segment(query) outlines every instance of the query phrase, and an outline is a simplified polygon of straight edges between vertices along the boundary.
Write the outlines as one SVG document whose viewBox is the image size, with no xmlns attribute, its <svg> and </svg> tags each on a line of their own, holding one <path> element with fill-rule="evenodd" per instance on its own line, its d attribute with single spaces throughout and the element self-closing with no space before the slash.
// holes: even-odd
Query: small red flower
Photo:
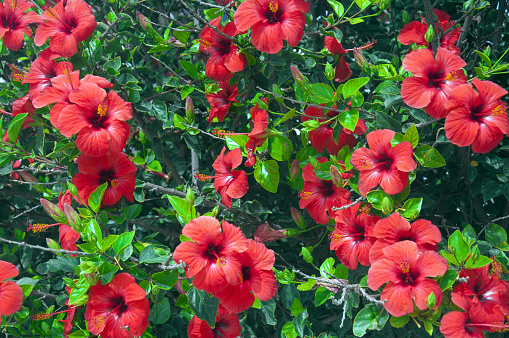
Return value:
<svg viewBox="0 0 509 338">
<path fill-rule="evenodd" d="M 430 49 L 432 48 L 425 39 L 425 35 L 429 25 L 423 19 L 421 23 L 417 21 L 412 21 L 403 27 L 398 37 L 399 42 L 404 45 L 410 45 L 414 43 L 421 46 L 426 46 Z M 441 47 L 445 48 L 458 55 L 460 54 L 459 48 L 455 46 L 461 32 L 461 26 L 452 30 L 443 36 L 440 41 Z M 454 21 L 449 21 L 450 17 L 446 12 L 436 9 L 432 11 L 438 16 L 438 23 L 436 26 L 439 32 L 447 30 L 454 25 Z"/>
<path fill-rule="evenodd" d="M 348 53 L 348 51 L 344 49 L 341 43 L 334 37 L 329 36 L 325 36 L 324 41 L 324 46 L 328 49 L 330 53 L 337 55 L 343 55 Z"/>
<path fill-rule="evenodd" d="M 108 182 L 108 186 L 104 194 L 102 202 L 102 206 L 110 206 L 115 204 L 123 196 L 132 203 L 134 201 L 135 177 L 137 171 L 136 166 L 128 157 L 125 153 L 119 153 L 111 152 L 106 155 L 99 157 L 92 157 L 84 155 L 79 156 L 77 161 L 79 172 L 73 178 L 73 183 L 78 188 L 79 196 L 83 203 L 88 204 L 88 199 L 91 193 L 93 192 L 101 185 Z"/>
<path fill-rule="evenodd" d="M 11 263 L 3 261 L 0 261 L 0 324 L 3 316 L 8 316 L 13 314 L 17 312 L 21 306 L 23 299 L 23 291 L 19 285 L 12 281 L 5 281 L 5 280 L 19 275 L 18 269 Z"/>
<path fill-rule="evenodd" d="M 428 220 L 417 220 L 411 224 L 397 212 L 386 218 L 378 221 L 374 227 L 373 234 L 377 239 L 369 254 L 369 258 L 371 263 L 383 258 L 383 249 L 395 243 L 407 240 L 412 241 L 417 244 L 420 253 L 427 250 L 436 251 L 438 243 L 441 241 L 441 233 L 439 229 Z"/>
<path fill-rule="evenodd" d="M 477 90 L 476 92 L 470 84 L 460 85 L 452 90 L 449 95 L 450 100 L 447 105 L 449 113 L 445 122 L 445 129 L 447 138 L 454 144 L 461 146 L 465 146 L 472 145 L 472 150 L 477 153 L 487 153 L 496 147 L 503 138 L 504 134 L 509 135 L 509 119 L 507 113 L 507 106 L 505 102 L 500 101 L 501 97 L 507 94 L 508 92 L 491 81 L 484 81 L 474 78 L 472 81 Z"/>
<path fill-rule="evenodd" d="M 394 316 L 402 316 L 413 311 L 413 300 L 418 308 L 422 310 L 427 310 L 426 300 L 432 291 L 436 298 L 436 303 L 435 310 L 440 305 L 443 295 L 442 291 L 436 281 L 425 277 L 436 277 L 443 274 L 448 270 L 448 266 L 445 260 L 437 253 L 430 251 L 426 251 L 419 255 L 417 246 L 414 242 L 408 241 L 402 241 L 383 249 L 384 258 L 373 263 L 368 272 L 367 284 L 373 290 L 378 290 L 384 283 L 389 282 L 382 292 L 381 296 L 381 300 L 388 300 L 383 305 L 389 313 Z"/>
<path fill-rule="evenodd" d="M 221 226 L 217 219 L 209 216 L 201 216 L 189 222 L 183 229 L 182 234 L 192 240 L 184 242 L 178 245 L 174 252 L 174 259 L 178 264 L 181 260 L 187 265 L 185 269 L 187 278 L 193 278 L 193 286 L 208 293 L 217 291 L 230 285 L 239 285 L 242 281 L 242 266 L 238 254 L 248 249 L 248 243 L 240 229 L 229 223 L 223 220 Z"/>
<path fill-rule="evenodd" d="M 29 72 L 25 74 L 23 84 L 30 83 L 30 88 L 29 95 L 33 101 L 39 94 L 41 92 L 51 85 L 51 79 L 59 75 L 67 74 L 75 70 L 71 62 L 57 62 L 53 60 L 61 56 L 47 48 L 41 52 L 38 58 L 31 64 Z"/>
<path fill-rule="evenodd" d="M 82 0 L 69 0 L 67 1 L 61 1 L 52 8 L 48 8 L 42 15 L 46 22 L 38 26 L 35 36 L 34 41 L 37 46 L 41 46 L 50 38 L 49 48 L 54 52 L 66 58 L 70 57 L 77 53 L 78 49 L 78 44 L 86 39 L 92 34 L 96 27 L 97 23 L 90 6 Z"/>
<path fill-rule="evenodd" d="M 209 53 L 210 57 L 207 61 L 205 68 L 206 76 L 216 81 L 226 81 L 232 77 L 234 73 L 242 71 L 246 67 L 247 63 L 246 57 L 243 53 L 239 53 L 239 47 L 235 45 L 232 41 L 220 35 L 214 30 L 207 25 L 201 32 L 199 36 L 200 46 L 199 51 Z M 209 22 L 209 24 L 215 27 L 221 32 L 231 37 L 233 37 L 241 33 L 236 27 L 234 22 L 228 22 L 223 29 L 221 25 L 221 16 Z"/>
<path fill-rule="evenodd" d="M 110 283 L 103 285 L 100 281 L 95 285 L 90 287 L 88 300 L 85 315 L 88 330 L 95 335 L 100 335 L 104 338 L 126 338 L 139 337 L 144 333 L 148 326 L 148 317 L 150 309 L 149 302 L 146 296 L 145 290 L 138 285 L 133 277 L 127 273 L 119 273 Z"/>
<path fill-rule="evenodd" d="M 236 82 L 231 87 L 228 83 L 228 81 L 223 81 L 218 83 L 220 90 L 219 92 L 212 94 L 206 94 L 206 97 L 209 103 L 212 107 L 209 111 L 209 116 L 207 119 L 210 125 L 213 122 L 214 118 L 217 118 L 219 122 L 223 122 L 225 118 L 228 114 L 232 102 L 237 102 L 236 97 L 238 94 L 238 88 Z"/>
<path fill-rule="evenodd" d="M 337 211 L 335 219 L 336 223 L 335 229 L 331 234 L 330 238 L 331 240 L 330 249 L 336 251 L 336 255 L 340 260 L 348 269 L 355 270 L 358 266 L 358 261 L 361 265 L 370 266 L 369 253 L 371 248 L 377 239 L 373 235 L 374 224 L 379 220 L 379 217 L 362 212 L 358 214 L 360 203 L 356 203 L 353 207 Z"/>
<path fill-rule="evenodd" d="M 249 189 L 246 172 L 242 170 L 233 170 L 242 163 L 242 154 L 239 148 L 234 149 L 225 155 L 226 148 L 224 146 L 220 154 L 212 165 L 215 170 L 214 183 L 215 191 L 220 193 L 223 203 L 227 208 L 231 208 L 232 202 L 232 198 L 238 199 L 243 197 Z"/>
<path fill-rule="evenodd" d="M 84 84 L 77 89 L 69 93 L 69 101 L 75 104 L 69 105 L 62 109 L 58 118 L 58 128 L 63 136 L 70 137 L 78 132 L 76 143 L 79 150 L 85 154 L 91 156 L 103 156 L 111 150 L 115 152 L 121 152 L 125 145 L 129 135 L 130 126 L 125 121 L 132 118 L 132 114 L 131 103 L 123 101 L 116 92 L 110 91 L 107 95 L 105 90 L 94 84 Z"/>
<path fill-rule="evenodd" d="M 358 185 L 359 191 L 363 197 L 373 188 L 379 184 L 386 193 L 392 195 L 399 193 L 405 188 L 408 182 L 408 173 L 416 168 L 417 164 L 413 159 L 413 150 L 412 145 L 408 142 L 401 142 L 393 148 L 390 142 L 395 137 L 395 131 L 383 129 L 374 131 L 367 135 L 367 142 L 370 149 L 363 147 L 354 151 L 351 158 L 351 163 L 360 171 Z"/>
<path fill-rule="evenodd" d="M 302 37 L 306 23 L 304 13 L 308 13 L 310 4 L 302 0 L 247 0 L 241 3 L 234 15 L 234 21 L 237 27 L 241 31 L 246 31 L 252 27 L 251 38 L 253 44 L 255 48 L 262 52 L 273 54 L 277 53 L 283 48 L 283 40 L 288 41 L 289 45 L 295 47 Z"/>
<path fill-rule="evenodd" d="M 337 155 L 342 148 L 347 145 L 351 149 L 356 145 L 357 141 L 356 137 L 352 134 L 358 135 L 362 135 L 366 133 L 367 128 L 364 119 L 359 119 L 354 131 L 353 132 L 343 127 L 337 142 L 334 141 L 333 132 L 333 128 L 331 127 L 331 123 L 322 124 L 316 129 L 309 132 L 309 137 L 312 147 L 318 152 L 323 152 L 324 148 L 326 148 L 328 153 L 332 155 Z M 341 113 L 335 111 L 329 110 L 325 114 L 325 109 L 309 106 L 303 111 L 307 116 L 302 116 L 302 121 L 310 120 L 312 116 L 316 117 L 318 122 L 322 123 L 331 119 Z"/>
<path fill-rule="evenodd" d="M 213 293 L 215 297 L 219 298 L 219 302 L 229 311 L 235 313 L 239 313 L 246 310 L 254 304 L 255 297 L 262 301 L 266 301 L 270 299 L 274 296 L 277 289 L 276 280 L 272 268 L 275 262 L 275 256 L 273 251 L 266 248 L 264 244 L 248 239 L 248 249 L 240 254 L 240 260 L 242 275 L 242 282 L 238 285 L 229 285 L 223 289 Z"/>
<path fill-rule="evenodd" d="M 439 47 L 435 59 L 431 51 L 427 49 L 416 50 L 404 57 L 403 64 L 404 69 L 412 73 L 413 77 L 408 77 L 402 82 L 401 93 L 403 101 L 408 105 L 414 108 L 421 108 L 426 107 L 425 112 L 431 116 L 440 119 L 447 115 L 447 111 L 445 107 L 450 93 L 453 88 L 466 83 L 466 77 L 462 69 L 467 64 L 460 57 L 443 48 Z"/>
<path fill-rule="evenodd" d="M 349 203 L 351 194 L 348 190 L 337 186 L 330 180 L 323 180 L 318 178 L 311 163 L 308 163 L 303 169 L 304 188 L 299 194 L 300 198 L 299 205 L 301 209 L 306 208 L 310 216 L 319 224 L 327 224 L 329 221 L 329 216 L 334 217 L 335 213 L 332 209 L 332 207 L 340 207 Z M 317 159 L 321 163 L 327 162 L 326 158 L 322 157 Z"/>
<path fill-rule="evenodd" d="M 35 111 L 36 109 L 33 104 L 28 95 L 26 95 L 14 101 L 12 107 L 12 116 L 14 117 L 20 114 L 28 113 L 22 125 L 22 129 L 25 129 L 31 126 L 32 123 L 34 123 L 33 117 L 35 117 Z M 9 141 L 7 130 L 2 139 L 5 143 Z"/>
<path fill-rule="evenodd" d="M 33 22 L 38 23 L 42 21 L 40 15 L 33 11 L 26 11 L 36 6 L 32 2 L 25 0 L 7 0 L 0 4 L 0 39 L 3 39 L 3 43 L 5 47 L 16 52 L 22 48 L 24 40 L 24 34 L 32 38 L 32 29 L 27 25 Z"/>
<path fill-rule="evenodd" d="M 288 237 L 288 235 L 285 230 L 275 230 L 270 227 L 267 221 L 265 223 L 258 226 L 257 226 L 256 230 L 254 234 L 254 240 L 261 243 L 264 242 L 270 242 Z"/>
<path fill-rule="evenodd" d="M 214 328 L 211 328 L 205 320 L 201 320 L 195 314 L 189 323 L 187 331 L 188 338 L 236 338 L 240 336 L 241 332 L 241 328 L 238 315 L 234 313 L 230 312 L 220 305 L 219 305 Z"/>
</svg>

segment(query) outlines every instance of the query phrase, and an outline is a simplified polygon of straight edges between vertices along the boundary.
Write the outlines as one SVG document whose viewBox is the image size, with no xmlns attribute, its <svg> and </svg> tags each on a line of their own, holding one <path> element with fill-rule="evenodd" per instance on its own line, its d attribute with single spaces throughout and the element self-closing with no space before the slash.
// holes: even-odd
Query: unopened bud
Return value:
<svg viewBox="0 0 509 338">
<path fill-rule="evenodd" d="M 303 218 L 301 214 L 296 208 L 292 207 L 290 207 L 290 210 L 292 218 L 297 225 L 301 228 L 305 228 L 306 226 L 305 220 Z"/>
<path fill-rule="evenodd" d="M 327 62 L 325 68 L 325 75 L 328 80 L 333 80 L 335 75 L 334 69 L 331 64 Z"/>
<path fill-rule="evenodd" d="M 426 42 L 431 42 L 434 36 L 434 32 L 433 27 L 434 26 L 430 25 L 427 30 L 424 37 Z"/>
<path fill-rule="evenodd" d="M 185 108 L 186 114 L 186 118 L 190 124 L 194 123 L 195 118 L 194 105 L 193 101 L 189 95 L 186 99 Z"/>
<path fill-rule="evenodd" d="M 342 176 L 340 172 L 336 166 L 332 165 L 330 168 L 330 175 L 333 183 L 338 187 L 342 188 L 343 186 L 343 180 Z"/>
<path fill-rule="evenodd" d="M 289 237 L 296 236 L 300 234 L 301 232 L 301 231 L 297 229 L 293 229 L 292 228 L 288 229 L 285 229 L 285 234 Z"/>
<path fill-rule="evenodd" d="M 304 77 L 300 71 L 299 72 L 298 68 L 292 65 L 291 64 L 290 68 L 292 75 L 297 83 L 299 83 L 304 81 Z"/>
<path fill-rule="evenodd" d="M 40 199 L 41 204 L 50 217 L 51 216 L 56 222 L 66 224 L 67 220 L 65 216 L 61 210 L 55 205 L 47 200 L 43 198 Z"/>
<path fill-rule="evenodd" d="M 298 160 L 296 158 L 292 163 L 290 169 L 290 174 L 293 179 L 296 179 L 300 172 L 300 165 Z"/>
<path fill-rule="evenodd" d="M 407 24 L 408 23 L 412 20 L 411 19 L 409 13 L 405 10 L 404 10 L 402 15 L 403 23 Z"/>
<path fill-rule="evenodd" d="M 286 230 L 275 230 L 271 228 L 267 222 L 263 224 L 258 226 L 255 232 L 254 236 L 254 240 L 261 243 L 264 242 L 269 242 L 288 237 L 287 233 L 286 235 Z"/>
<path fill-rule="evenodd" d="M 186 198 L 185 198 L 189 205 L 194 205 L 195 199 L 195 195 L 193 190 L 191 189 L 187 189 L 186 196 Z"/>
<path fill-rule="evenodd" d="M 354 57 L 356 62 L 363 70 L 367 67 L 369 67 L 369 64 L 364 56 L 363 56 L 361 51 L 357 48 L 353 48 Z"/>
<path fill-rule="evenodd" d="M 84 273 L 84 276 L 85 278 L 91 286 L 95 286 L 97 284 L 98 280 L 99 279 L 95 273 Z"/>
<path fill-rule="evenodd" d="M 141 26 L 146 30 L 147 23 L 149 23 L 148 19 L 142 14 L 138 11 L 136 12 L 137 18 Z"/>
</svg>

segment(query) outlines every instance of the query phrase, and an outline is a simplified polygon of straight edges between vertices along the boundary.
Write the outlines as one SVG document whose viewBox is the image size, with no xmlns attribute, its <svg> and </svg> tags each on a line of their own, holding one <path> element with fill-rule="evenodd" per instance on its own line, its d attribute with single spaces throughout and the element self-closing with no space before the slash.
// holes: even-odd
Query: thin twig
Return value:
<svg viewBox="0 0 509 338">
<path fill-rule="evenodd" d="M 417 129 L 418 128 L 423 127 L 425 126 L 436 122 L 440 120 L 439 119 L 433 118 L 431 118 L 431 119 L 425 122 L 420 123 L 415 125 Z"/>
<path fill-rule="evenodd" d="M 12 219 L 15 219 L 20 217 L 38 208 L 42 206 L 41 204 L 37 205 L 36 206 L 29 209 L 17 215 L 12 217 Z"/>
<path fill-rule="evenodd" d="M 34 185 L 38 185 L 45 186 L 45 185 L 49 186 L 54 185 L 59 183 L 63 183 L 69 181 L 68 179 L 65 179 L 53 182 L 46 182 L 48 183 L 40 182 L 26 182 L 24 181 L 11 179 L 10 181 L 17 183 L 23 184 Z"/>
<path fill-rule="evenodd" d="M 353 206 L 364 199 L 363 195 L 362 197 L 361 195 L 360 197 L 351 203 L 350 204 L 339 207 L 334 207 L 334 205 L 331 209 L 334 211 L 346 209 Z"/>
<path fill-rule="evenodd" d="M 435 16 L 433 12 L 433 7 L 430 0 L 423 0 L 425 11 L 425 16 L 426 22 L 428 25 L 428 27 L 431 26 L 433 30 L 434 34 L 431 43 L 434 56 L 437 52 L 439 44 L 438 35 L 435 18 Z"/>
<path fill-rule="evenodd" d="M 507 215 L 505 216 L 499 217 L 492 220 L 485 225 L 478 234 L 476 239 L 479 239 L 479 236 L 485 231 L 487 227 L 495 222 L 509 218 L 509 215 Z"/>
<path fill-rule="evenodd" d="M 32 245 L 24 242 L 19 242 L 6 239 L 0 237 L 0 242 L 3 242 L 29 248 L 36 249 L 44 251 L 51 252 L 58 254 L 74 254 L 83 256 L 94 255 L 90 253 L 81 252 L 77 251 L 62 250 L 57 250 L 40 246 L 36 245 Z"/>
<path fill-rule="evenodd" d="M 204 134 L 216 139 L 221 139 L 219 140 L 225 141 L 225 139 L 217 136 L 213 134 L 207 132 L 197 127 L 193 126 L 180 122 L 180 124 L 181 124 L 189 128 L 197 130 Z"/>
</svg>

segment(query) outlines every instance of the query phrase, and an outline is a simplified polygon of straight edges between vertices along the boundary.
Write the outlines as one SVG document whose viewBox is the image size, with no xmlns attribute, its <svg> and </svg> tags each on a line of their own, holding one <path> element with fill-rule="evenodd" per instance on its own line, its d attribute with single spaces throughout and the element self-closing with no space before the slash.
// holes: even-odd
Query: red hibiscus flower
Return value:
<svg viewBox="0 0 509 338">
<path fill-rule="evenodd" d="M 38 23 L 42 21 L 41 17 L 35 12 L 31 11 L 25 12 L 29 9 L 36 6 L 32 2 L 25 0 L 7 0 L 0 4 L 0 39 L 3 39 L 3 43 L 5 47 L 16 52 L 22 48 L 24 40 L 24 34 L 32 38 L 32 31 L 28 24 L 34 22 Z"/>
<path fill-rule="evenodd" d="M 266 110 L 260 108 L 258 104 L 257 104 L 249 110 L 252 118 L 252 127 L 251 131 L 247 134 L 249 137 L 248 141 L 246 144 L 246 149 L 249 151 L 254 152 L 256 148 L 262 146 L 266 139 L 264 136 L 266 132 L 266 129 L 269 123 L 269 116 Z M 268 105 L 268 98 L 264 98 L 263 101 Z"/>
<path fill-rule="evenodd" d="M 262 301 L 267 301 L 273 297 L 277 289 L 276 280 L 272 268 L 275 262 L 274 252 L 266 248 L 264 244 L 248 239 L 248 249 L 240 254 L 240 259 L 242 275 L 242 283 L 234 286 L 230 285 L 220 291 L 214 292 L 214 296 L 219 298 L 220 304 L 233 313 L 239 313 L 246 310 L 254 304 L 255 296 Z"/>
<path fill-rule="evenodd" d="M 337 211 L 335 219 L 336 223 L 335 229 L 330 236 L 331 240 L 330 249 L 336 251 L 336 255 L 340 260 L 348 269 L 355 270 L 358 266 L 358 261 L 361 265 L 370 266 L 369 253 L 376 239 L 373 235 L 374 224 L 379 220 L 379 217 L 362 212 L 358 214 L 360 203 L 356 203 L 353 207 Z"/>
<path fill-rule="evenodd" d="M 504 321 L 504 315 L 509 315 L 509 288 L 508 283 L 500 279 L 499 275 L 495 273 L 491 276 L 489 270 L 489 265 L 477 269 L 465 270 L 461 270 L 460 277 L 467 278 L 466 282 L 458 284 L 454 289 L 452 295 L 452 299 L 455 304 L 461 307 L 467 301 L 471 303 L 470 310 L 476 313 L 479 318 L 484 318 L 485 321 Z"/>
<path fill-rule="evenodd" d="M 201 320 L 195 314 L 189 323 L 187 331 L 188 338 L 236 338 L 240 336 L 241 332 L 241 328 L 238 315 L 230 312 L 220 305 L 219 305 L 214 328 L 211 328 L 205 320 Z"/>
<path fill-rule="evenodd" d="M 254 240 L 261 243 L 264 242 L 270 242 L 288 237 L 286 230 L 275 230 L 270 227 L 267 221 L 265 223 L 258 226 L 257 226 L 256 230 L 254 234 Z"/>
<path fill-rule="evenodd" d="M 324 41 L 324 45 L 329 51 L 331 53 L 335 55 L 341 55 L 346 54 L 349 52 L 348 51 L 344 49 L 342 45 L 336 38 L 329 36 L 325 36 Z"/>
<path fill-rule="evenodd" d="M 334 79 L 335 81 L 340 83 L 348 80 L 351 76 L 353 74 L 348 63 L 345 60 L 345 55 L 341 55 L 338 65 L 335 67 L 334 72 Z"/>
<path fill-rule="evenodd" d="M 443 274 L 448 270 L 448 266 L 445 260 L 437 253 L 430 251 L 426 251 L 419 255 L 417 246 L 414 242 L 408 241 L 403 241 L 392 245 L 383 249 L 384 258 L 373 263 L 368 272 L 368 277 L 367 281 L 368 285 L 372 290 L 376 290 L 387 282 L 389 282 L 382 292 L 381 296 L 381 300 L 387 300 L 383 305 L 391 315 L 399 317 L 412 312 L 413 308 L 412 300 L 414 300 L 416 306 L 422 310 L 427 310 L 426 300 L 432 291 L 436 298 L 436 303 L 435 310 L 440 305 L 443 295 L 442 291 L 436 281 L 429 279 L 425 277 L 436 277 Z"/>
<path fill-rule="evenodd" d="M 148 326 L 148 317 L 150 309 L 149 302 L 146 296 L 145 290 L 138 285 L 133 277 L 127 273 L 119 273 L 110 283 L 103 285 L 100 281 L 95 285 L 90 287 L 85 315 L 88 330 L 95 335 L 100 335 L 104 338 L 126 338 L 139 337 L 144 333 Z"/>
<path fill-rule="evenodd" d="M 209 53 L 210 57 L 205 65 L 206 76 L 216 81 L 226 81 L 232 77 L 234 73 L 242 71 L 246 67 L 247 61 L 246 57 L 243 53 L 239 53 L 239 48 L 230 40 L 220 35 L 214 30 L 207 25 L 201 32 L 199 36 L 200 46 L 199 51 Z M 228 36 L 233 37 L 241 33 L 236 27 L 234 22 L 228 22 L 223 29 L 221 25 L 221 16 L 209 22 L 209 24 L 215 27 L 220 31 Z"/>
<path fill-rule="evenodd" d="M 231 208 L 233 198 L 237 199 L 243 197 L 249 189 L 246 172 L 242 170 L 232 170 L 242 164 L 242 154 L 239 148 L 234 149 L 225 155 L 226 148 L 224 146 L 220 154 L 212 165 L 215 170 L 214 183 L 215 191 L 220 193 L 223 204 L 229 208 Z"/>
<path fill-rule="evenodd" d="M 209 111 L 209 116 L 206 120 L 211 124 L 214 118 L 217 118 L 219 122 L 223 122 L 229 111 L 232 102 L 238 102 L 235 98 L 238 94 L 238 88 L 235 82 L 231 87 L 228 83 L 228 81 L 223 81 L 218 83 L 220 90 L 219 92 L 212 94 L 206 94 L 206 98 L 212 107 Z"/>
<path fill-rule="evenodd" d="M 441 241 L 441 234 L 439 229 L 428 220 L 417 220 L 411 224 L 397 212 L 386 218 L 378 221 L 374 227 L 373 234 L 377 239 L 369 254 L 369 258 L 371 263 L 383 258 L 383 249 L 388 246 L 398 242 L 407 240 L 412 241 L 417 244 L 420 253 L 427 250 L 436 251 L 438 243 Z"/>
<path fill-rule="evenodd" d="M 460 57 L 443 48 L 439 47 L 435 60 L 431 51 L 427 49 L 416 50 L 404 57 L 403 64 L 404 69 L 412 73 L 413 77 L 405 78 L 402 84 L 401 93 L 403 101 L 408 105 L 414 108 L 421 108 L 426 107 L 425 112 L 430 116 L 440 119 L 447 115 L 447 111 L 445 107 L 450 93 L 453 88 L 466 83 L 466 76 L 461 68 L 467 64 Z"/>
<path fill-rule="evenodd" d="M 4 281 L 7 279 L 15 277 L 19 274 L 18 269 L 11 263 L 3 261 L 0 261 L 0 324 L 3 316 L 8 316 L 13 314 L 17 312 L 21 305 L 23 301 L 23 292 L 20 286 L 12 281 Z"/>
<path fill-rule="evenodd" d="M 481 81 L 475 78 L 472 81 L 477 90 L 476 92 L 470 84 L 461 85 L 452 90 L 449 96 L 450 100 L 447 105 L 449 113 L 445 122 L 445 129 L 447 138 L 454 144 L 461 146 L 465 146 L 472 145 L 472 150 L 477 153 L 487 153 L 496 147 L 502 139 L 504 134 L 509 135 L 509 119 L 507 113 L 507 104 L 499 99 L 508 93 L 507 91 L 490 81 Z"/>
<path fill-rule="evenodd" d="M 309 3 L 301 0 L 247 0 L 241 3 L 234 15 L 234 21 L 237 27 L 241 31 L 246 31 L 252 27 L 251 39 L 254 47 L 262 52 L 273 54 L 277 53 L 283 48 L 283 40 L 288 41 L 289 45 L 296 47 L 302 36 L 306 25 L 304 13 L 308 13 L 309 9 Z"/>
<path fill-rule="evenodd" d="M 34 41 L 37 46 L 41 46 L 50 38 L 49 48 L 54 52 L 66 58 L 70 57 L 77 53 L 78 49 L 78 44 L 88 38 L 91 33 L 95 30 L 97 23 L 90 6 L 82 0 L 69 0 L 67 1 L 61 1 L 52 8 L 47 9 L 42 16 L 46 21 L 38 26 L 35 36 Z"/>
<path fill-rule="evenodd" d="M 59 75 L 62 75 L 70 73 L 74 70 L 72 63 L 68 62 L 57 62 L 53 60 L 61 56 L 48 48 L 41 52 L 38 58 L 31 64 L 29 72 L 25 74 L 23 84 L 30 83 L 30 88 L 29 95 L 33 101 L 39 94 L 41 92 L 51 85 L 51 79 Z"/>
<path fill-rule="evenodd" d="M 80 81 L 79 79 L 80 71 L 68 72 L 64 69 L 64 74 L 51 78 L 50 81 L 51 85 L 44 88 L 34 100 L 34 105 L 37 109 L 51 104 L 56 103 L 51 109 L 50 114 L 50 121 L 56 128 L 60 129 L 59 122 L 60 112 L 66 107 L 73 104 L 72 103 L 69 98 L 70 93 L 78 89 L 81 85 L 90 84 L 94 84 L 102 88 L 112 87 L 113 85 L 105 79 L 101 77 L 88 74 Z"/>
<path fill-rule="evenodd" d="M 423 19 L 421 23 L 417 21 L 412 21 L 403 27 L 398 37 L 399 42 L 404 45 L 410 45 L 414 43 L 421 46 L 426 46 L 430 49 L 432 48 L 425 39 L 425 35 L 429 25 Z M 459 48 L 455 46 L 461 32 L 461 27 L 458 27 L 445 34 L 440 40 L 441 47 L 448 49 L 457 55 L 460 54 Z M 449 21 L 450 17 L 446 12 L 436 9 L 432 11 L 437 15 L 438 19 L 437 29 L 442 32 L 447 30 L 454 25 L 454 21 Z"/>
<path fill-rule="evenodd" d="M 187 278 L 194 277 L 193 282 L 193 286 L 208 293 L 217 291 L 229 285 L 239 285 L 242 281 L 242 266 L 238 253 L 248 250 L 248 243 L 240 229 L 229 223 L 223 220 L 221 226 L 217 219 L 209 216 L 201 216 L 189 222 L 183 229 L 182 234 L 192 240 L 184 242 L 178 245 L 174 252 L 173 258 L 178 264 L 181 260 L 187 265 L 185 269 Z"/>
<path fill-rule="evenodd" d="M 79 249 L 75 243 L 80 239 L 80 233 L 76 232 L 72 227 L 66 224 L 59 224 L 59 241 L 63 249 L 71 251 L 76 251 Z M 59 197 L 58 208 L 64 213 L 64 207 L 67 203 L 70 207 L 73 199 L 71 192 L 66 190 L 66 193 L 62 195 L 62 192 L 59 193 Z M 70 256 L 76 257 L 78 255 L 74 254 Z"/>
<path fill-rule="evenodd" d="M 12 111 L 12 118 L 20 114 L 27 113 L 28 114 L 23 122 L 22 127 L 24 129 L 28 128 L 34 122 L 33 117 L 35 117 L 35 111 L 36 109 L 33 104 L 28 95 L 26 95 L 18 99 L 13 102 Z M 6 131 L 2 139 L 5 142 L 9 142 L 8 132 Z M 4 112 L 8 114 L 10 113 Z"/>
<path fill-rule="evenodd" d="M 351 158 L 351 163 L 360 171 L 358 185 L 359 191 L 363 197 L 373 188 L 379 184 L 386 193 L 393 195 L 402 191 L 406 186 L 408 182 L 408 173 L 416 168 L 417 164 L 413 159 L 413 150 L 412 145 L 408 142 L 401 142 L 393 148 L 390 142 L 395 137 L 395 131 L 383 129 L 374 131 L 367 135 L 367 142 L 370 149 L 363 147 L 354 151 Z"/>
<path fill-rule="evenodd" d="M 319 224 L 327 224 L 329 221 L 329 216 L 334 217 L 335 213 L 332 209 L 332 207 L 340 207 L 349 203 L 350 201 L 350 192 L 346 189 L 337 186 L 330 180 L 323 180 L 318 178 L 311 163 L 308 163 L 303 169 L 304 188 L 299 194 L 300 198 L 299 205 L 301 209 L 306 208 L 310 216 Z M 326 158 L 322 157 L 317 159 L 321 163 L 327 162 Z"/>
<path fill-rule="evenodd" d="M 75 104 L 69 105 L 62 109 L 58 118 L 58 128 L 63 136 L 70 137 L 78 132 L 78 136 L 76 142 L 77 148 L 85 154 L 91 156 L 103 156 L 111 150 L 115 152 L 121 152 L 125 145 L 129 135 L 130 126 L 125 121 L 132 118 L 132 114 L 131 103 L 125 102 L 115 91 L 110 91 L 107 95 L 105 90 L 94 84 L 84 84 L 77 89 L 69 93 L 69 101 Z"/>
<path fill-rule="evenodd" d="M 331 127 L 331 123 L 322 124 L 316 129 L 309 132 L 309 137 L 312 147 L 318 152 L 323 152 L 324 148 L 326 148 L 328 153 L 332 155 L 337 155 L 340 150 L 346 145 L 351 149 L 354 147 L 357 142 L 356 138 L 353 134 L 358 135 L 362 135 L 366 133 L 367 128 L 364 119 L 359 119 L 354 131 L 353 132 L 343 127 L 339 137 L 338 142 L 334 142 L 333 132 L 333 128 Z M 302 121 L 306 121 L 312 119 L 309 116 L 317 117 L 317 121 L 322 123 L 331 119 L 341 113 L 330 110 L 325 113 L 324 109 L 308 106 L 304 112 L 307 116 L 302 116 Z"/>
<path fill-rule="evenodd" d="M 137 171 L 136 166 L 128 157 L 125 153 L 119 153 L 111 152 L 106 155 L 99 157 L 93 157 L 82 155 L 77 158 L 79 172 L 73 178 L 73 183 L 78 188 L 79 196 L 83 203 L 88 204 L 88 199 L 91 193 L 93 192 L 101 185 L 108 182 L 108 186 L 104 194 L 102 202 L 102 206 L 110 206 L 115 204 L 123 196 L 132 203 L 134 201 L 135 177 Z"/>
</svg>

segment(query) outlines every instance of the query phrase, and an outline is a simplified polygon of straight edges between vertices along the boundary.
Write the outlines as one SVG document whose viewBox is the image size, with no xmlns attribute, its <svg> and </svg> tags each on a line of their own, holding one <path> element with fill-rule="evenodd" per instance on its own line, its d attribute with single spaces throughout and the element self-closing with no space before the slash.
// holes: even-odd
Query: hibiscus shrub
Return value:
<svg viewBox="0 0 509 338">
<path fill-rule="evenodd" d="M 479 1 L 341 0 L 138 1 L 120 0 L 0 0 L 0 126 L 2 134 L 0 158 L 0 243 L 0 328 L 2 335 L 17 337 L 287 337 L 502 337 L 509 328 L 509 268 L 507 230 L 509 219 L 509 143 L 508 90 L 509 17 L 506 0 Z"/>
</svg>

